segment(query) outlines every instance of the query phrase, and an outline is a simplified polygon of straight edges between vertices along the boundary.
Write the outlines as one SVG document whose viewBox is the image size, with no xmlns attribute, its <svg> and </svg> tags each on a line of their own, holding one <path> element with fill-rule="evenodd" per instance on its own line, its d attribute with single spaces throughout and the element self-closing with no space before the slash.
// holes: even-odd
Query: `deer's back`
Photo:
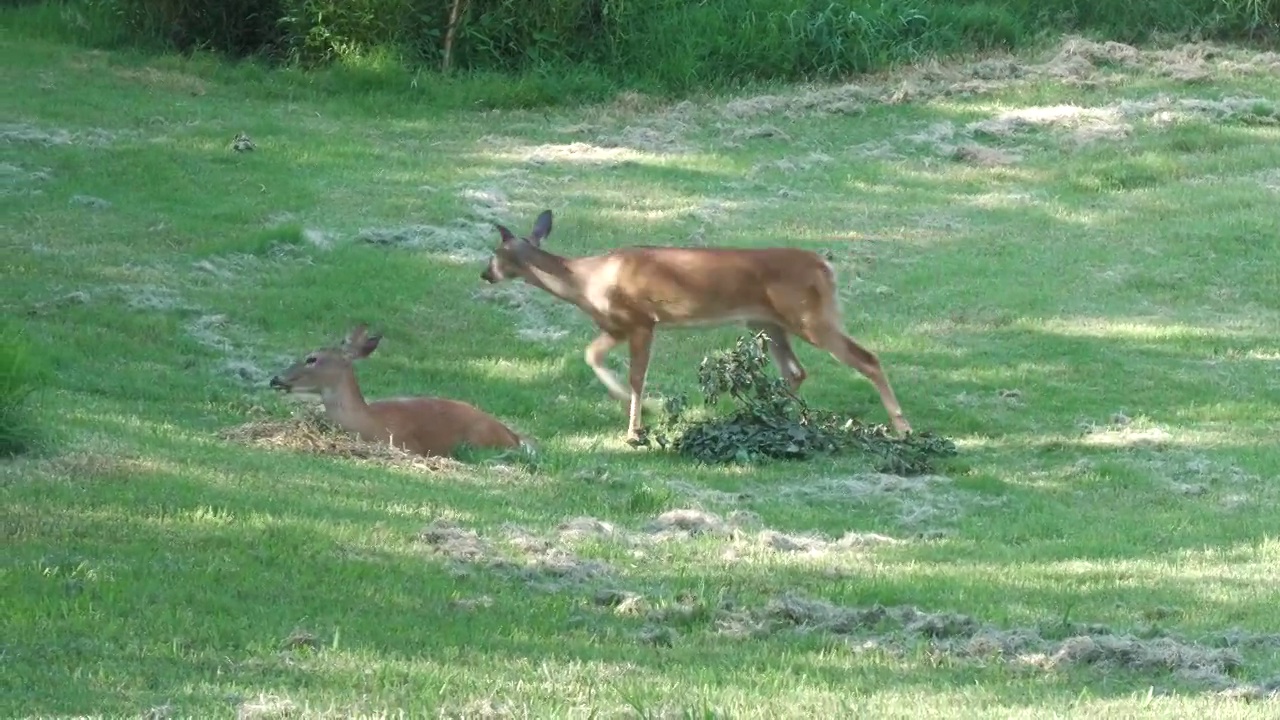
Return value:
<svg viewBox="0 0 1280 720">
<path fill-rule="evenodd" d="M 508 448 L 520 445 L 520 437 L 496 418 L 465 402 L 443 398 L 416 397 L 388 399 L 368 404 L 370 411 L 389 434 L 391 441 L 411 452 L 424 455 L 448 456 L 454 452 L 460 444 L 486 448 Z"/>
<path fill-rule="evenodd" d="M 694 325 L 751 320 L 780 320 L 823 303 L 833 292 L 833 272 L 829 264 L 814 252 L 792 248 L 739 249 L 731 248 L 665 248 L 638 246 L 621 249 L 601 258 L 602 276 L 611 280 L 609 290 L 595 293 L 611 313 L 676 325 Z"/>
</svg>

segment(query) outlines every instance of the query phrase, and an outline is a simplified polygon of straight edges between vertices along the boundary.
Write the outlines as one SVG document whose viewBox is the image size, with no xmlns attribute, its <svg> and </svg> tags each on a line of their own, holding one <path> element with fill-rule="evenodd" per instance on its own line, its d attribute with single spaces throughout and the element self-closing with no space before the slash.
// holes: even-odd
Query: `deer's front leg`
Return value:
<svg viewBox="0 0 1280 720">
<path fill-rule="evenodd" d="M 618 400 L 625 401 L 629 400 L 630 394 L 614 374 L 605 364 L 605 359 L 609 352 L 622 340 L 607 332 L 603 332 L 587 346 L 584 355 L 585 361 L 592 369 L 598 378 L 605 386 L 611 396 Z"/>
<path fill-rule="evenodd" d="M 639 441 L 642 428 L 642 405 L 644 389 L 653 340 L 653 328 L 642 327 L 632 331 L 629 337 L 630 355 L 629 377 L 631 389 L 630 397 L 629 420 L 627 435 L 628 441 Z"/>
</svg>

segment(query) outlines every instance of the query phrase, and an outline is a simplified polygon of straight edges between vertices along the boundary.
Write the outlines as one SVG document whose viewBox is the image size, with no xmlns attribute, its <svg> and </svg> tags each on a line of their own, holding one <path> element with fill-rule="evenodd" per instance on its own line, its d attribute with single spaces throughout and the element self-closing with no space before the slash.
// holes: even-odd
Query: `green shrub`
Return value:
<svg viewBox="0 0 1280 720">
<path fill-rule="evenodd" d="M 313 67 L 379 50 L 400 52 L 410 63 L 436 62 L 442 30 L 446 22 L 447 3 L 439 0 L 279 0 L 282 11 L 277 28 L 285 58 L 305 67 Z"/>
<path fill-rule="evenodd" d="M 123 34 L 138 45 L 166 47 L 182 51 L 209 50 L 237 57 L 275 54 L 279 49 L 281 38 L 279 27 L 282 10 L 280 0 L 85 0 L 86 7 L 95 13 L 115 18 Z"/>
<path fill-rule="evenodd" d="M 850 0 L 463 0 L 449 65 L 459 71 L 517 77 L 585 73 L 621 86 L 682 92 L 706 86 L 736 86 L 756 81 L 834 79 L 924 57 L 1027 45 L 1050 33 L 1081 32 L 1126 42 L 1140 42 L 1158 33 L 1219 37 L 1273 33 L 1280 25 L 1280 0 Z M 94 25 L 109 17 L 133 43 L 186 50 L 205 49 L 236 56 L 263 56 L 304 68 L 348 65 L 358 69 L 390 59 L 411 69 L 440 68 L 453 0 L 78 0 L 62 0 L 58 7 L 77 5 L 84 11 L 67 22 Z M 418 73 L 418 85 L 432 81 Z M 569 99 L 551 92 L 551 101 Z"/>
</svg>

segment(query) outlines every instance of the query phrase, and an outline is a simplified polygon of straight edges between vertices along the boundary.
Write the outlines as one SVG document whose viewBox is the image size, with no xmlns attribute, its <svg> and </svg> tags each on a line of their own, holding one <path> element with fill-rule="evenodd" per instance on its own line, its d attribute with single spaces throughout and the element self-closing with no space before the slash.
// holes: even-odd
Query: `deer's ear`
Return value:
<svg viewBox="0 0 1280 720">
<path fill-rule="evenodd" d="M 370 336 L 366 324 L 360 323 L 352 329 L 344 340 L 342 347 L 343 353 L 353 360 L 366 357 L 374 351 L 381 339 L 381 334 Z"/>
<path fill-rule="evenodd" d="M 371 354 L 377 348 L 382 336 L 380 335 L 365 336 L 359 343 L 349 344 L 346 349 L 348 356 L 353 360 L 363 359 Z"/>
<path fill-rule="evenodd" d="M 536 219 L 532 233 L 529 238 L 529 242 L 536 246 L 540 245 L 541 241 L 549 235 L 552 229 L 552 213 L 549 209 L 543 211 Z"/>
<path fill-rule="evenodd" d="M 354 326 L 347 334 L 343 341 L 343 345 L 353 347 L 357 346 L 363 342 L 367 336 L 367 325 L 364 323 L 359 323 Z"/>
<path fill-rule="evenodd" d="M 495 224 L 495 226 L 500 235 L 501 240 L 505 243 L 516 239 L 513 233 L 508 228 L 501 224 Z"/>
</svg>

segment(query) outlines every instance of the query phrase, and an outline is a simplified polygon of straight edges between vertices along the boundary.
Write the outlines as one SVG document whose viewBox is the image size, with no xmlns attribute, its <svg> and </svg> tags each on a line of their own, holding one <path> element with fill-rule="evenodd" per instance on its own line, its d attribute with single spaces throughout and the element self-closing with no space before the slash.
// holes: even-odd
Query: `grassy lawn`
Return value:
<svg viewBox="0 0 1280 720">
<path fill-rule="evenodd" d="M 0 464 L 3 612 L 0 616 L 0 716 L 299 717 L 361 716 L 556 717 L 1276 717 L 1280 671 L 1278 498 L 1280 403 L 1280 60 L 1243 49 L 1201 45 L 1141 51 L 1069 40 L 1035 55 L 909 69 L 847 85 L 663 104 L 630 94 L 596 107 L 535 110 L 435 110 L 431 86 L 410 94 L 325 94 L 287 77 L 195 59 L 138 59 L 30 39 L 11 29 L 0 33 L 0 194 L 3 316 L 52 374 L 35 410 L 52 435 L 49 450 Z M 488 288 L 479 278 L 501 222 L 523 233 L 545 207 L 557 214 L 548 250 L 580 255 L 632 243 L 810 247 L 833 255 L 851 334 L 878 352 L 914 428 L 953 437 L 961 452 L 935 475 L 907 478 L 875 474 L 860 457 L 712 468 L 622 442 L 627 417 L 581 360 L 594 328 L 574 310 L 517 283 Z M 362 320 L 385 333 L 379 352 L 357 367 L 366 395 L 438 394 L 475 403 L 540 443 L 536 464 L 495 459 L 430 468 L 237 442 L 224 432 L 250 421 L 284 420 L 297 408 L 265 387 L 271 374 Z M 821 351 L 796 345 L 810 377 L 801 394 L 814 405 L 886 421 L 872 386 Z M 741 334 L 729 328 L 658 336 L 649 382 L 655 395 L 694 391 L 696 363 Z M 251 153 L 229 148 L 239 132 L 257 145 Z"/>
</svg>

